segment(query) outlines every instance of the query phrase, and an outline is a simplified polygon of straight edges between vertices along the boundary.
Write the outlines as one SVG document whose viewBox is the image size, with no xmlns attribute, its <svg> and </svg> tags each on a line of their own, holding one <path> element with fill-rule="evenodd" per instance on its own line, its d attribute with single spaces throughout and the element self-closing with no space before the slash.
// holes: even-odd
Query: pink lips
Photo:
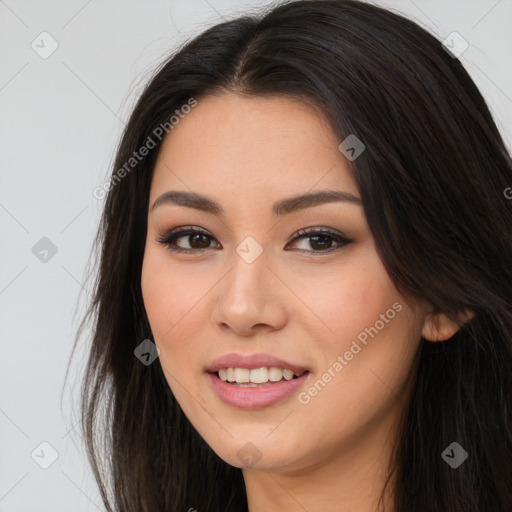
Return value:
<svg viewBox="0 0 512 512">
<path fill-rule="evenodd" d="M 310 374 L 310 370 L 303 366 L 266 354 L 254 354 L 246 356 L 234 353 L 230 353 L 215 359 L 206 369 L 211 384 L 218 397 L 225 403 L 234 407 L 250 410 L 264 408 L 275 404 L 288 397 L 304 385 Z M 267 385 L 263 385 L 256 387 L 248 387 L 239 386 L 222 381 L 215 373 L 220 369 L 237 367 L 251 369 L 266 367 L 278 367 L 282 369 L 288 369 L 298 373 L 305 372 L 302 376 L 287 381 L 283 380 Z"/>
<path fill-rule="evenodd" d="M 256 387 L 240 387 L 223 381 L 215 374 L 211 373 L 207 375 L 216 393 L 223 402 L 231 406 L 250 410 L 264 408 L 272 405 L 286 398 L 299 389 L 309 377 L 310 373 L 306 372 L 300 377 L 288 381 L 284 380 L 266 386 Z"/>
</svg>

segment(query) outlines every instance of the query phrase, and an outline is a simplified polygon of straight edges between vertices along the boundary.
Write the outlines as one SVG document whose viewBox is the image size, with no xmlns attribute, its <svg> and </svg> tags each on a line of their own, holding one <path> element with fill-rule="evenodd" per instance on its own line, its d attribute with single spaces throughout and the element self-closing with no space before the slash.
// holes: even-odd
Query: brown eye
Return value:
<svg viewBox="0 0 512 512">
<path fill-rule="evenodd" d="M 157 241 L 171 250 L 177 252 L 191 253 L 201 251 L 209 248 L 211 241 L 215 239 L 204 231 L 194 228 L 186 227 L 182 227 L 168 233 L 163 239 L 157 239 Z M 184 238 L 191 248 L 182 247 L 177 244 L 177 241 Z"/>
<path fill-rule="evenodd" d="M 201 234 L 190 234 L 192 235 L 188 235 L 189 244 L 194 248 L 199 249 L 207 248 L 210 244 L 209 238 L 207 235 Z M 175 240 L 177 240 L 183 237 L 179 237 Z"/>
<path fill-rule="evenodd" d="M 323 254 L 332 252 L 354 241 L 348 238 L 344 234 L 324 228 L 306 228 L 301 230 L 300 230 L 292 240 L 293 243 L 299 240 L 309 240 L 307 243 L 311 249 L 305 248 L 298 250 L 313 253 Z M 333 248 L 332 246 L 334 241 L 337 245 Z"/>
</svg>

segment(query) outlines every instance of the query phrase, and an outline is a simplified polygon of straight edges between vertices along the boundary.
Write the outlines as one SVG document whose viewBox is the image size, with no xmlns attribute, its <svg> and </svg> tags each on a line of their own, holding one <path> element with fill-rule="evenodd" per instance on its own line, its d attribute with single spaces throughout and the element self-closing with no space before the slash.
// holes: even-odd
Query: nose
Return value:
<svg viewBox="0 0 512 512">
<path fill-rule="evenodd" d="M 268 256 L 264 250 L 253 262 L 234 251 L 230 262 L 232 266 L 216 288 L 217 292 L 212 319 L 215 324 L 226 330 L 231 330 L 240 336 L 248 337 L 258 333 L 281 329 L 286 324 L 287 314 L 285 303 L 287 290 L 280 279 L 276 276 L 277 272 L 273 268 Z"/>
</svg>

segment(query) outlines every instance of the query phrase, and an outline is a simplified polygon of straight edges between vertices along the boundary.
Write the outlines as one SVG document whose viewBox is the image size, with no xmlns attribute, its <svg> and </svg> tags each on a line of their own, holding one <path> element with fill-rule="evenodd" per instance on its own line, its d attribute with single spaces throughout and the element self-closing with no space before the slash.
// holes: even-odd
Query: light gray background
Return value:
<svg viewBox="0 0 512 512">
<path fill-rule="evenodd" d="M 89 298 L 84 275 L 103 203 L 92 196 L 93 189 L 105 181 L 124 122 L 150 70 L 177 45 L 223 18 L 229 18 L 269 2 L 228 0 L 124 1 L 104 0 L 42 1 L 0 0 L 0 220 L 2 244 L 0 271 L 0 512 L 60 512 L 104 510 L 84 453 L 76 427 L 79 377 L 86 351 L 79 351 L 71 370 L 61 403 L 65 372 L 84 301 Z M 512 148 L 512 0 L 430 0 L 376 1 L 404 13 L 443 39 L 455 30 L 471 45 L 460 58 L 486 98 L 508 145 Z M 43 440 L 55 448 L 59 456 L 48 469 L 42 469 L 30 456 Z M 30 45 L 45 30 L 58 42 L 58 48 L 47 60 L 40 57 Z M 32 253 L 32 248 L 42 237 L 50 238 L 58 252 L 44 264 Z M 49 448 L 36 451 L 39 461 L 51 461 Z"/>
</svg>

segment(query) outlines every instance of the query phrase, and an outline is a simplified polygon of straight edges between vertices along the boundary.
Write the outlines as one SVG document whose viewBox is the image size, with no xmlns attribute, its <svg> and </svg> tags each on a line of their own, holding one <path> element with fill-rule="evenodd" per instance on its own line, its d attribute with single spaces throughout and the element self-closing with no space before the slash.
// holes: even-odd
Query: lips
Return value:
<svg viewBox="0 0 512 512">
<path fill-rule="evenodd" d="M 234 353 L 228 353 L 217 358 L 208 365 L 205 370 L 212 389 L 220 400 L 233 407 L 249 410 L 266 408 L 285 400 L 298 391 L 309 381 L 312 369 L 301 364 L 268 354 L 260 353 L 245 355 Z M 279 381 L 256 384 L 239 384 L 235 382 L 225 382 L 218 375 L 219 370 L 236 369 L 254 370 L 261 368 L 273 368 L 293 371 L 301 376 L 295 376 L 289 380 L 285 380 L 283 371 L 283 379 Z"/>
</svg>

